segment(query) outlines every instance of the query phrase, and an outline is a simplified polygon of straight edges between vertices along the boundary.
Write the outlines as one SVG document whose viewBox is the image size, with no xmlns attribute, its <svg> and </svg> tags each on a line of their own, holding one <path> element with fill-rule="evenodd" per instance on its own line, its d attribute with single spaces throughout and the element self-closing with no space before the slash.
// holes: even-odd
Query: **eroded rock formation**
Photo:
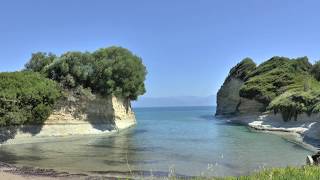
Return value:
<svg viewBox="0 0 320 180">
<path fill-rule="evenodd" d="M 113 131 L 116 131 L 127 128 L 134 125 L 136 121 L 134 113 L 131 108 L 130 101 L 125 99 L 113 96 L 107 97 L 103 97 L 99 95 L 92 95 L 89 97 L 68 95 L 69 97 L 58 102 L 54 111 L 42 125 L 27 125 L 9 128 L 2 128 L 2 142 L 15 143 L 16 139 L 35 137 L 66 136 L 69 135 L 85 135 L 109 133 Z"/>
</svg>

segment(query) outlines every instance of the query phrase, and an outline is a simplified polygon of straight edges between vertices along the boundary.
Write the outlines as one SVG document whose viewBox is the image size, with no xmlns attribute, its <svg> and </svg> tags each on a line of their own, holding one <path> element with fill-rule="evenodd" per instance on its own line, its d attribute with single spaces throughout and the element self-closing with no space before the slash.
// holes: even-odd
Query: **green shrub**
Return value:
<svg viewBox="0 0 320 180">
<path fill-rule="evenodd" d="M 302 113 L 306 113 L 309 115 L 320 112 L 319 110 L 320 100 L 320 91 L 314 90 L 315 89 L 311 89 L 307 91 L 289 91 L 282 94 L 274 99 L 269 105 L 268 109 L 273 110 L 275 114 L 276 113 L 280 112 L 282 115 L 284 120 L 287 121 L 292 119 L 293 117 L 296 121 L 298 115 Z"/>
<path fill-rule="evenodd" d="M 32 54 L 32 56 L 29 62 L 25 65 L 26 69 L 26 70 L 37 71 L 35 72 L 40 72 L 47 66 L 53 62 L 56 57 L 54 54 L 50 53 L 46 53 L 39 52 L 37 53 Z"/>
<path fill-rule="evenodd" d="M 42 104 L 39 104 L 32 109 L 32 115 L 33 119 L 28 123 L 36 124 L 40 124 L 44 122 L 49 116 L 52 110 L 52 107 L 49 106 L 41 103 Z"/>
<path fill-rule="evenodd" d="M 61 97 L 60 89 L 54 81 L 44 78 L 40 74 L 32 72 L 14 72 L 10 73 L 0 73 L 0 126 L 20 125 L 25 124 L 38 124 L 42 122 L 47 119 L 53 108 L 55 103 Z"/>
<path fill-rule="evenodd" d="M 320 170 L 319 166 L 304 166 L 302 167 L 296 167 L 274 168 L 266 169 L 259 171 L 261 172 L 256 172 L 249 175 L 244 176 L 232 177 L 200 177 L 181 178 L 177 177 L 170 177 L 167 179 L 172 180 L 181 180 L 185 179 L 196 180 L 316 180 L 320 179 Z"/>
<path fill-rule="evenodd" d="M 264 170 L 260 172 L 254 173 L 250 175 L 246 176 L 235 177 L 215 178 L 212 179 L 221 180 L 272 180 L 315 180 L 320 179 L 320 168 L 317 166 L 305 166 L 303 167 L 295 167 L 277 168 L 273 168 Z"/>
<path fill-rule="evenodd" d="M 263 63 L 256 68 L 251 72 L 243 85 L 240 90 L 240 96 L 251 99 L 255 99 L 258 101 L 267 105 L 275 98 L 281 94 L 289 90 L 296 89 L 303 89 L 304 85 L 303 81 L 306 76 L 309 76 L 309 72 L 311 65 L 306 57 L 295 59 L 291 59 L 283 57 L 274 57 L 269 60 Z"/>
</svg>

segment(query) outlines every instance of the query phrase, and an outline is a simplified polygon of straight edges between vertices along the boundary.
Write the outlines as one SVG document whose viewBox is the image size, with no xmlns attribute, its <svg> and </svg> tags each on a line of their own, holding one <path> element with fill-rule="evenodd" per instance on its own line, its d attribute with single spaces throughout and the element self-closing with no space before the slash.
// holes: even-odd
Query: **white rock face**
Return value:
<svg viewBox="0 0 320 180">
<path fill-rule="evenodd" d="M 309 116 L 305 114 L 298 115 L 297 120 L 293 120 L 285 122 L 282 118 L 281 114 L 274 114 L 269 113 L 259 116 L 259 118 L 252 122 L 248 124 L 250 126 L 254 128 L 262 130 L 277 131 L 291 132 L 298 133 L 306 137 L 316 139 L 320 139 L 320 123 L 319 125 L 320 115 L 318 114 L 313 114 Z"/>
<path fill-rule="evenodd" d="M 38 125 L 26 125 L 9 130 L 5 128 L 1 132 L 7 132 L 9 137 L 7 143 L 13 143 L 17 139 L 35 137 L 65 136 L 70 135 L 82 135 L 103 134 L 113 132 L 130 127 L 136 124 L 136 121 L 134 113 L 131 108 L 130 101 L 112 96 L 112 97 L 105 98 L 97 95 L 92 96 L 94 97 L 82 99 L 76 99 L 70 98 L 67 100 L 60 101 L 57 105 L 54 111 L 44 123 L 42 126 Z"/>
<path fill-rule="evenodd" d="M 225 81 L 223 85 L 218 92 L 217 97 L 217 108 L 216 115 L 231 115 L 248 114 L 260 112 L 264 108 L 263 104 L 256 101 L 257 100 L 252 100 L 245 98 L 240 97 L 239 93 L 240 89 L 244 82 L 242 80 L 235 78 L 230 78 Z"/>
<path fill-rule="evenodd" d="M 320 114 L 313 114 L 309 116 L 305 114 L 298 115 L 297 120 L 283 121 L 282 117 L 280 113 L 275 114 L 268 112 L 260 114 L 242 115 L 229 119 L 233 122 L 240 123 L 248 126 L 257 130 L 275 133 L 280 135 L 284 135 L 283 133 L 287 134 L 290 133 L 296 137 L 294 140 L 300 143 L 306 143 L 306 145 L 310 145 L 312 150 L 316 149 L 319 144 L 320 136 Z"/>
</svg>

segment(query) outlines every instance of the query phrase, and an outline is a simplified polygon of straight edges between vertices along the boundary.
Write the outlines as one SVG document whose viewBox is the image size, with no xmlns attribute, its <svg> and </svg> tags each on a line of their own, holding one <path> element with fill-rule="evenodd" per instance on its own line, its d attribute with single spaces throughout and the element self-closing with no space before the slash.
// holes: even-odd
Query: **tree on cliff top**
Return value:
<svg viewBox="0 0 320 180">
<path fill-rule="evenodd" d="M 144 94 L 146 90 L 144 85 L 145 77 L 147 73 L 146 69 L 142 62 L 141 58 L 133 54 L 127 49 L 120 47 L 109 47 L 100 49 L 92 53 L 86 52 L 85 53 L 79 52 L 68 52 L 56 58 L 50 62 L 44 53 L 35 53 L 39 56 L 32 56 L 30 62 L 26 65 L 26 69 L 29 70 L 43 73 L 45 76 L 58 82 L 65 88 L 74 88 L 77 86 L 81 86 L 92 89 L 95 92 L 105 96 L 114 95 L 123 97 L 132 100 L 136 100 L 138 96 Z"/>
</svg>

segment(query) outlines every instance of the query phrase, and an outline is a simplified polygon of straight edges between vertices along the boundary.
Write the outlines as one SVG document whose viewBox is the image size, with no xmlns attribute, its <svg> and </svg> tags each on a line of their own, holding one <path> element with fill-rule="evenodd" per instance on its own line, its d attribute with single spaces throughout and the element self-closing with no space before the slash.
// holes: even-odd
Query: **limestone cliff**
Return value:
<svg viewBox="0 0 320 180">
<path fill-rule="evenodd" d="M 240 89 L 244 82 L 242 80 L 235 78 L 231 78 L 223 84 L 223 85 L 218 92 L 217 97 L 217 108 L 216 115 L 237 115 L 242 114 L 255 113 L 259 112 L 264 108 L 263 104 L 258 102 L 255 100 L 248 99 L 246 98 L 240 97 L 239 93 Z"/>
<path fill-rule="evenodd" d="M 89 123 L 92 125 L 99 125 L 103 124 L 108 125 L 110 130 L 115 129 L 122 129 L 135 123 L 135 117 L 133 112 L 131 108 L 130 101 L 119 97 L 111 96 L 107 97 L 103 97 L 99 95 L 93 95 L 90 97 L 85 97 L 75 98 L 74 96 L 70 96 L 67 100 L 63 100 L 58 103 L 56 108 L 45 123 L 46 124 L 73 123 L 73 122 L 84 123 Z"/>
<path fill-rule="evenodd" d="M 218 92 L 217 97 L 217 108 L 216 115 L 231 115 L 237 113 L 238 106 L 240 102 L 239 90 L 242 85 L 243 85 L 243 81 L 239 79 L 235 78 L 232 77 L 224 82 L 224 83 Z"/>
<path fill-rule="evenodd" d="M 263 104 L 258 102 L 255 100 L 248 99 L 246 98 L 240 97 L 240 89 L 244 83 L 247 76 L 249 72 L 255 68 L 255 64 L 249 59 L 245 59 L 230 70 L 229 74 L 225 81 L 219 90 L 217 94 L 217 106 L 216 115 L 221 115 L 226 116 L 244 114 L 260 112 L 264 108 Z"/>
<path fill-rule="evenodd" d="M 107 133 L 127 128 L 134 125 L 136 121 L 134 113 L 131 108 L 130 101 L 122 98 L 113 96 L 103 97 L 99 95 L 81 96 L 74 96 L 69 94 L 67 98 L 60 100 L 57 104 L 53 112 L 44 123 L 43 125 L 26 125 L 18 127 L 14 129 L 2 129 L 2 132 L 7 132 L 7 139 L 2 138 L 3 143 L 8 139 L 12 139 L 34 137 L 63 136 L 70 135 L 83 135 Z M 10 140 L 9 143 L 13 141 L 14 140 Z"/>
</svg>

